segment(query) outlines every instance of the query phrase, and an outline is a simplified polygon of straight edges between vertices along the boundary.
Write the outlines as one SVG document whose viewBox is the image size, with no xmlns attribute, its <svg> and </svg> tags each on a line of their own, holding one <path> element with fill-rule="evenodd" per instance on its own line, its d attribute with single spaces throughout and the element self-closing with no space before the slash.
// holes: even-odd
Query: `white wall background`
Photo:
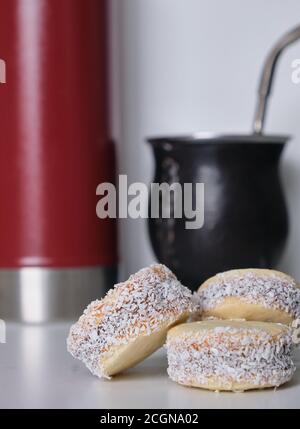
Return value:
<svg viewBox="0 0 300 429">
<path fill-rule="evenodd" d="M 113 126 L 114 136 L 118 144 L 119 172 L 128 174 L 130 181 L 140 181 L 148 183 L 152 178 L 153 162 L 150 150 L 145 143 L 145 136 L 160 134 L 188 133 L 198 131 L 237 132 L 249 132 L 251 128 L 259 73 L 265 56 L 272 45 L 284 32 L 300 22 L 300 0 L 109 0 L 112 9 L 111 42 L 113 79 L 112 92 Z M 282 269 L 300 278 L 300 124 L 300 86 L 291 82 L 291 61 L 300 57 L 300 41 L 284 53 L 279 65 L 265 131 L 291 134 L 295 137 L 286 149 L 282 165 L 282 173 L 290 209 L 291 229 L 289 242 L 281 264 Z M 120 245 L 121 279 L 155 259 L 148 240 L 146 221 L 128 220 L 120 222 L 121 241 Z"/>
</svg>

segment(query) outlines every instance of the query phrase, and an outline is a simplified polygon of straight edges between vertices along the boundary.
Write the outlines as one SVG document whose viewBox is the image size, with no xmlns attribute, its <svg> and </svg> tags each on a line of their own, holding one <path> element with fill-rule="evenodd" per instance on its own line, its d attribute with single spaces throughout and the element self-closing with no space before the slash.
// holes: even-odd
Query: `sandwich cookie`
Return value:
<svg viewBox="0 0 300 429">
<path fill-rule="evenodd" d="M 168 329 L 177 324 L 186 321 L 190 314 L 197 309 L 192 293 L 178 281 L 174 274 L 164 265 L 156 264 L 141 270 L 122 283 L 117 284 L 103 299 L 92 302 L 78 321 L 71 327 L 67 342 L 68 351 L 76 358 L 84 362 L 90 371 L 96 376 L 109 378 L 113 375 L 133 366 L 155 351 L 164 344 Z"/>
<path fill-rule="evenodd" d="M 299 286 L 294 279 L 286 274 L 277 271 L 264 269 L 240 269 L 220 273 L 209 279 L 199 288 L 198 293 L 199 300 L 201 307 L 201 319 L 211 318 L 228 319 L 241 319 L 259 321 L 265 321 L 289 324 L 295 319 L 300 317 L 300 290 Z"/>
<path fill-rule="evenodd" d="M 217 391 L 243 391 L 251 389 L 259 389 L 281 385 L 291 379 L 295 369 L 291 356 L 293 345 L 289 328 L 285 325 L 262 322 L 254 322 L 224 321 L 207 320 L 207 321 L 183 324 L 171 329 L 168 334 L 166 346 L 168 357 L 168 373 L 171 379 L 179 384 Z"/>
</svg>

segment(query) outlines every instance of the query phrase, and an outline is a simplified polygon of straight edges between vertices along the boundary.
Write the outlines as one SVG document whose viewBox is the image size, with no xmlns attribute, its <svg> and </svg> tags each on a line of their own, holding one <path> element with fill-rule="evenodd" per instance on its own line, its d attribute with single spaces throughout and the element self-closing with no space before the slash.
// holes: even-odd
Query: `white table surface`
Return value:
<svg viewBox="0 0 300 429">
<path fill-rule="evenodd" d="M 166 362 L 165 351 L 161 350 L 136 367 L 110 381 L 98 379 L 90 374 L 84 365 L 74 359 L 67 353 L 65 342 L 69 324 L 58 324 L 54 325 L 34 326 L 7 325 L 7 344 L 0 344 L 0 408 L 149 408 L 295 408 L 300 408 L 300 369 L 299 367 L 292 381 L 281 388 L 241 393 L 218 393 L 180 386 L 168 379 L 166 372 Z M 300 367 L 300 349 L 296 355 L 296 364 Z"/>
</svg>

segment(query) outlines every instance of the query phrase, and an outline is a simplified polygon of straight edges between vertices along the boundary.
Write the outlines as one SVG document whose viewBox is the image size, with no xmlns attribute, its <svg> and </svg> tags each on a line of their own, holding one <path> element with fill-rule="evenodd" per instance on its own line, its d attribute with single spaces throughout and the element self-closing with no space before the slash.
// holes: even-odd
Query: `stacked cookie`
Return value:
<svg viewBox="0 0 300 429">
<path fill-rule="evenodd" d="M 173 273 L 164 265 L 156 264 L 140 270 L 125 282 L 117 284 L 103 299 L 92 302 L 79 319 L 71 328 L 67 341 L 68 350 L 76 358 L 84 362 L 91 372 L 99 377 L 109 378 L 136 364 L 151 354 L 165 343 L 168 355 L 168 373 L 171 379 L 181 384 L 215 390 L 244 390 L 274 386 L 279 386 L 290 379 L 295 369 L 291 356 L 293 346 L 289 324 L 300 315 L 300 289 L 294 280 L 285 274 L 268 270 L 235 270 L 220 274 L 206 281 L 195 294 L 181 284 Z M 191 318 L 197 322 L 186 323 Z"/>
<path fill-rule="evenodd" d="M 194 318 L 202 321 L 180 326 L 171 330 L 168 335 L 167 344 L 169 368 L 168 373 L 173 380 L 181 384 L 215 390 L 247 390 L 281 385 L 290 379 L 295 371 L 295 367 L 291 357 L 293 346 L 290 324 L 300 316 L 300 290 L 295 280 L 287 275 L 273 270 L 255 269 L 233 270 L 218 274 L 205 282 L 199 289 L 197 293 L 201 309 Z"/>
<path fill-rule="evenodd" d="M 292 343 L 288 327 L 280 324 L 261 322 L 221 321 L 209 320 L 206 321 L 180 325 L 170 330 L 167 340 L 168 360 L 169 364 L 168 373 L 171 379 L 183 385 L 198 387 L 216 391 L 223 390 L 240 391 L 281 385 L 290 379 L 294 373 L 295 367 L 291 357 Z"/>
<path fill-rule="evenodd" d="M 201 303 L 202 311 L 201 318 L 215 317 L 221 319 L 241 319 L 289 324 L 295 319 L 300 318 L 300 289 L 295 280 L 291 277 L 283 273 L 274 270 L 258 269 L 243 269 L 241 270 L 233 270 L 218 274 L 205 282 L 198 290 L 198 295 Z"/>
</svg>

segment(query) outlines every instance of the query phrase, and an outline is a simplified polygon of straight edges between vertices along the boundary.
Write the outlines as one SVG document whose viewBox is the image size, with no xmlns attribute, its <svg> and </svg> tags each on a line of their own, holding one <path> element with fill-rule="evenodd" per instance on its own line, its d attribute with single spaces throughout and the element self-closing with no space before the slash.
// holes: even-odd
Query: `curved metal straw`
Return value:
<svg viewBox="0 0 300 429">
<path fill-rule="evenodd" d="M 275 68 L 277 64 L 278 59 L 280 55 L 285 48 L 299 39 L 300 39 L 300 25 L 299 25 L 281 37 L 270 52 L 264 64 L 259 86 L 258 95 L 258 100 L 255 113 L 253 128 L 254 133 L 261 134 L 263 131 L 267 106 L 268 98 L 270 94 L 274 75 Z"/>
</svg>

